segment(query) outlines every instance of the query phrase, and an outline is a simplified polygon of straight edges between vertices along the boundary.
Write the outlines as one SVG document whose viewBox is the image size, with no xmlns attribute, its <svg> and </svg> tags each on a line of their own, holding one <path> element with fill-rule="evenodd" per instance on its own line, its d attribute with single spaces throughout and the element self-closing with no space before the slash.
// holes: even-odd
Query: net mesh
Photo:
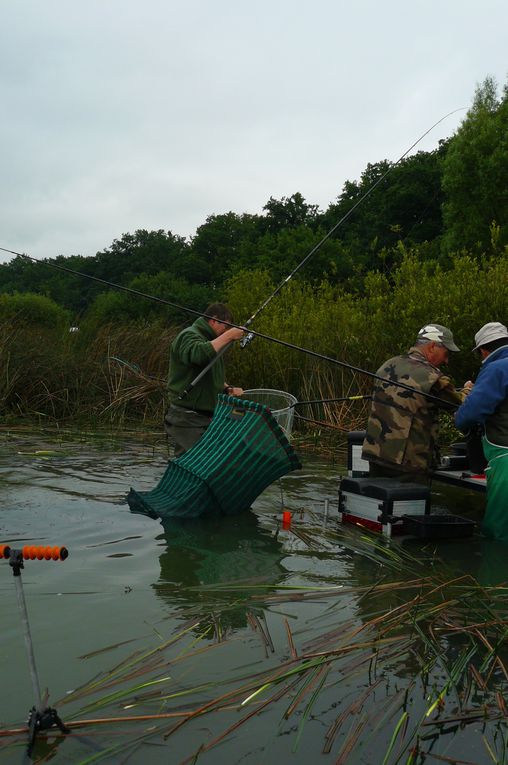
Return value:
<svg viewBox="0 0 508 765">
<path fill-rule="evenodd" d="M 287 392 L 271 389 L 252 389 L 244 391 L 243 396 L 249 400 L 263 405 L 270 409 L 272 415 L 284 432 L 288 439 L 291 434 L 294 416 L 294 406 L 297 402 L 297 398 Z"/>
<path fill-rule="evenodd" d="M 283 432 L 267 407 L 260 403 L 221 394 L 210 425 L 197 443 L 180 457 L 170 462 L 166 471 L 158 485 L 151 491 L 144 493 L 131 489 L 127 499 L 132 510 L 163 519 L 167 517 L 180 517 L 191 518 L 214 514 L 232 515 L 248 509 L 259 494 L 276 479 L 289 472 L 300 468 L 301 464 Z"/>
</svg>

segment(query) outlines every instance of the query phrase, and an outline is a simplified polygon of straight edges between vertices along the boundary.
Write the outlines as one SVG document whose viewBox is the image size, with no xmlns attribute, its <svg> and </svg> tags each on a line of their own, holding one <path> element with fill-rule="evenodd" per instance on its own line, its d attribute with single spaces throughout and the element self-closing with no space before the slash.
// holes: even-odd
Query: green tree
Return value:
<svg viewBox="0 0 508 765">
<path fill-rule="evenodd" d="M 470 248 L 482 252 L 490 251 L 492 244 L 492 223 L 496 228 L 495 247 L 508 243 L 508 91 L 505 86 L 502 99 L 498 98 L 496 81 L 489 76 L 476 90 L 472 106 L 450 144 L 444 164 L 443 187 L 445 198 L 443 209 L 446 232 L 443 243 L 444 251 L 457 251 L 463 248 Z"/>
<path fill-rule="evenodd" d="M 255 245 L 261 233 L 260 226 L 260 216 L 247 214 L 239 215 L 231 211 L 225 214 L 208 216 L 205 223 L 198 227 L 190 245 L 192 254 L 198 261 L 206 265 L 209 284 L 219 285 L 223 283 L 224 279 L 241 269 L 253 265 L 249 260 L 255 251 Z"/>
<path fill-rule="evenodd" d="M 441 186 L 442 162 L 447 150 L 447 143 L 443 141 L 437 150 L 430 152 L 419 152 L 407 158 L 391 169 L 384 179 L 379 183 L 391 166 L 387 160 L 372 164 L 368 164 L 359 181 L 347 181 L 336 203 L 331 205 L 320 220 L 321 226 L 329 230 L 343 218 L 375 184 L 380 183 L 351 214 L 349 218 L 337 230 L 333 237 L 341 242 L 353 265 L 352 272 L 391 267 L 397 260 L 395 247 L 400 240 L 408 244 L 418 244 L 438 238 L 443 230 L 441 210 L 442 198 Z"/>
<path fill-rule="evenodd" d="M 61 330 L 69 325 L 70 317 L 69 312 L 47 297 L 41 295 L 28 293 L 1 294 L 0 296 L 0 323 L 8 322 L 15 327 L 33 327 L 55 329 Z"/>
<path fill-rule="evenodd" d="M 154 275 L 162 271 L 179 273 L 187 253 L 188 246 L 184 238 L 163 230 L 149 231 L 141 229 L 132 234 L 123 234 L 121 238 L 116 240 L 106 249 L 97 253 L 94 268 L 94 275 L 122 285 L 127 284 L 134 278 L 142 274 Z"/>
<path fill-rule="evenodd" d="M 209 303 L 218 298 L 215 291 L 207 285 L 193 284 L 166 271 L 153 275 L 143 274 L 130 281 L 129 288 L 157 298 L 162 298 L 160 302 L 133 295 L 127 292 L 112 289 L 101 293 L 97 296 L 86 315 L 87 324 L 96 327 L 106 324 L 123 324 L 136 323 L 144 325 L 154 322 L 167 324 L 183 322 L 188 316 L 185 312 L 162 301 L 169 301 L 184 308 L 188 307 L 197 311 L 203 311 Z"/>
<path fill-rule="evenodd" d="M 278 232 L 283 229 L 306 225 L 312 226 L 317 221 L 319 210 L 317 205 L 308 204 L 300 193 L 297 192 L 290 197 L 283 197 L 279 200 L 271 197 L 262 209 L 266 211 L 265 222 L 266 230 L 272 233 Z"/>
</svg>

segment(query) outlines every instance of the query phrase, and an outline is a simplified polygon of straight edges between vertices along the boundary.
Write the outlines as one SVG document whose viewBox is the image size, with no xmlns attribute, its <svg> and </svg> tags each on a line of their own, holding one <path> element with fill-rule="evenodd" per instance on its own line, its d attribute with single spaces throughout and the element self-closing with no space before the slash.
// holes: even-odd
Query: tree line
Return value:
<svg viewBox="0 0 508 765">
<path fill-rule="evenodd" d="M 100 325 L 109 321 L 179 321 L 183 316 L 175 310 L 137 300 L 92 281 L 53 269 L 52 263 L 201 310 L 208 302 L 223 298 L 229 281 L 245 270 L 264 270 L 275 284 L 284 278 L 390 167 L 384 160 L 368 165 L 358 181 L 346 181 L 341 192 L 325 211 L 306 201 L 299 192 L 281 199 L 269 198 L 261 214 L 239 214 L 231 212 L 209 216 L 189 240 L 165 230 L 128 232 L 94 256 L 64 255 L 36 263 L 18 257 L 0 267 L 0 293 L 31 293 L 45 296 L 68 311 L 72 324 L 86 315 Z M 378 272 L 388 276 L 401 261 L 401 251 L 411 249 L 420 260 L 446 268 L 452 254 L 467 251 L 475 257 L 500 253 L 508 243 L 508 90 L 506 85 L 500 96 L 494 79 L 488 77 L 476 90 L 471 108 L 455 135 L 439 142 L 438 149 L 428 152 L 421 151 L 401 161 L 308 262 L 297 278 L 316 287 L 323 281 L 363 295 L 368 273 Z"/>
<path fill-rule="evenodd" d="M 490 77 L 476 91 L 471 108 L 454 136 L 441 142 L 434 152 L 418 152 L 397 165 L 343 226 L 336 231 L 260 316 L 254 329 L 373 372 L 385 358 L 407 349 L 420 325 L 433 320 L 451 327 L 461 348 L 469 348 L 475 331 L 488 320 L 508 321 L 508 89 L 499 94 Z M 37 417 L 44 421 L 85 419 L 118 424 L 125 420 L 162 423 L 169 343 L 188 316 L 177 309 L 130 295 L 53 268 L 50 261 L 33 262 L 18 256 L 0 268 L 0 404 L 4 418 Z M 228 213 L 210 216 L 189 241 L 168 231 L 138 231 L 126 234 L 93 257 L 58 255 L 52 263 L 199 310 L 216 299 L 229 303 L 239 323 L 246 319 L 389 167 L 386 161 L 367 166 L 359 181 L 347 182 L 338 198 L 324 212 L 297 193 L 279 200 L 270 198 L 259 215 Z M 245 387 L 281 388 L 304 400 L 369 393 L 369 378 L 266 341 L 256 340 L 244 350 L 236 348 L 228 354 L 229 375 Z M 363 426 L 366 404 L 346 402 L 337 407 L 319 408 L 303 412 L 348 430 Z M 476 375 L 477 363 L 472 353 L 453 354 L 451 371 L 458 383 Z M 68 332 L 72 325 L 79 325 L 80 332 Z"/>
</svg>

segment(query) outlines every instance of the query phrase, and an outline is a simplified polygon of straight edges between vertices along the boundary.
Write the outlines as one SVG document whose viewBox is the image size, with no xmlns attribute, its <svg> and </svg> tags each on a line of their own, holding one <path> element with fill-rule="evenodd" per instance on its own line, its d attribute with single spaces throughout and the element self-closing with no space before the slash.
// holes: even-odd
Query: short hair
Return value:
<svg viewBox="0 0 508 765">
<path fill-rule="evenodd" d="M 436 343 L 438 345 L 443 345 L 440 342 L 427 339 L 428 338 L 419 338 L 415 341 L 414 345 L 417 346 L 421 346 L 429 344 L 432 342 Z"/>
<path fill-rule="evenodd" d="M 508 345 L 508 338 L 499 338 L 488 343 L 479 346 L 478 349 L 482 348 L 489 352 L 489 353 L 494 351 L 501 347 Z"/>
<path fill-rule="evenodd" d="M 233 317 L 231 312 L 224 304 L 220 303 L 212 303 L 204 310 L 204 315 L 209 321 L 212 317 L 220 321 L 231 322 L 233 321 Z"/>
</svg>

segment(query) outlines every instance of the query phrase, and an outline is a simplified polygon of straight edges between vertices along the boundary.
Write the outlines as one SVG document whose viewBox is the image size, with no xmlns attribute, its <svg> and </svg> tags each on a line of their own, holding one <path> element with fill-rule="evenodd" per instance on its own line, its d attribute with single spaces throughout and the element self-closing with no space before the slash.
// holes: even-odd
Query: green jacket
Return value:
<svg viewBox="0 0 508 765">
<path fill-rule="evenodd" d="M 171 345 L 169 359 L 168 392 L 169 403 L 183 408 L 205 413 L 211 413 L 215 409 L 218 394 L 223 392 L 224 388 L 225 369 L 223 357 L 219 358 L 211 368 L 190 392 L 181 401 L 179 397 L 189 384 L 210 361 L 216 357 L 216 351 L 210 343 L 216 336 L 205 318 L 200 317 L 189 327 L 181 331 Z"/>
<path fill-rule="evenodd" d="M 429 473 L 436 466 L 437 456 L 438 407 L 430 400 L 388 382 L 376 380 L 373 395 L 373 400 L 362 453 L 364 459 L 403 471 Z M 460 404 L 464 396 L 457 392 L 449 378 L 428 361 L 415 345 L 407 353 L 389 360 L 382 365 L 377 374 L 389 380 L 399 381 L 420 391 L 437 396 L 451 403 Z"/>
</svg>

